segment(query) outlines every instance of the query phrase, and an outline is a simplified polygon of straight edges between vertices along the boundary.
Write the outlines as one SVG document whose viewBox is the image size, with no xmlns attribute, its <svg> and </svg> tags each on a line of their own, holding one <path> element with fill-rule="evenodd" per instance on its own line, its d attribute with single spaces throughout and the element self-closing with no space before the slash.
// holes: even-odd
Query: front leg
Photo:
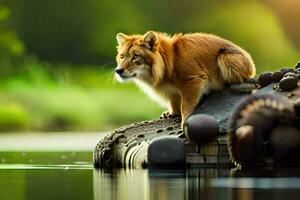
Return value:
<svg viewBox="0 0 300 200">
<path fill-rule="evenodd" d="M 161 114 L 160 119 L 169 118 L 174 118 L 180 116 L 180 114 L 178 113 L 174 113 L 169 111 L 165 111 Z"/>
<path fill-rule="evenodd" d="M 161 116 L 161 118 L 177 117 L 180 116 L 181 98 L 179 95 L 171 95 L 173 96 L 169 96 L 169 106 L 168 111 L 163 112 Z"/>
<path fill-rule="evenodd" d="M 189 81 L 185 83 L 183 89 L 182 87 L 181 107 L 182 127 L 186 119 L 194 110 L 199 102 L 200 99 L 203 95 L 208 89 L 208 81 L 205 79 L 201 78 L 197 78 Z"/>
</svg>

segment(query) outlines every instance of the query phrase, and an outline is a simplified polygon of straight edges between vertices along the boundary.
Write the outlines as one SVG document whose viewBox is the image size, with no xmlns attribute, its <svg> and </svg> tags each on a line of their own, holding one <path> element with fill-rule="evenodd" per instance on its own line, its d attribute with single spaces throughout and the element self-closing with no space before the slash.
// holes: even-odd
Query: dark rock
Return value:
<svg viewBox="0 0 300 200">
<path fill-rule="evenodd" d="M 283 77 L 279 83 L 279 88 L 284 91 L 289 91 L 295 89 L 297 86 L 298 79 L 297 79 L 293 77 L 284 77 L 284 79 Z"/>
<path fill-rule="evenodd" d="M 261 87 L 264 87 L 272 83 L 273 79 L 272 81 L 272 73 L 270 72 L 265 72 L 261 74 L 260 74 L 258 78 L 259 83 Z"/>
<path fill-rule="evenodd" d="M 94 152 L 94 165 L 96 168 L 101 167 L 107 168 L 116 167 L 121 167 L 138 168 L 148 166 L 148 160 L 147 156 L 149 144 L 154 144 L 152 141 L 159 137 L 175 137 L 185 142 L 185 150 L 194 154 L 197 158 L 195 162 L 199 162 L 199 151 L 195 152 L 195 145 L 187 141 L 181 129 L 181 122 L 180 118 L 169 118 L 165 119 L 147 121 L 125 126 L 112 132 L 98 143 Z M 216 164 L 222 162 L 228 164 L 228 158 L 226 141 L 224 134 L 229 130 L 235 133 L 236 129 L 244 125 L 242 123 L 251 123 L 260 126 L 258 122 L 255 122 L 254 115 L 258 116 L 260 112 L 252 112 L 251 117 L 247 118 L 243 118 L 244 122 L 242 122 L 240 112 L 235 113 L 234 127 L 229 127 L 228 120 L 239 102 L 245 97 L 251 96 L 252 100 L 259 100 L 258 96 L 247 93 L 233 92 L 229 88 L 225 88 L 224 90 L 213 92 L 203 98 L 195 110 L 191 115 L 201 114 L 205 114 L 213 116 L 219 124 L 219 128 L 220 136 L 210 144 L 201 145 L 198 149 L 204 147 L 216 149 L 218 153 L 216 154 L 212 163 Z M 276 124 L 287 124 L 294 123 L 293 112 L 293 107 L 289 111 L 289 101 L 296 97 L 294 97 L 281 103 L 288 106 L 279 106 L 275 103 L 280 112 L 271 109 L 258 109 L 263 111 L 261 116 L 274 116 L 275 120 L 278 120 Z M 278 84 L 273 83 L 265 87 L 255 90 L 256 94 L 267 95 L 275 92 L 282 96 L 286 96 L 287 92 L 279 90 L 274 91 L 273 87 Z M 239 106 L 243 111 L 249 105 L 249 98 L 245 104 Z M 206 164 L 208 160 L 203 159 L 201 166 Z M 242 136 L 241 144 L 249 139 L 244 140 Z M 207 154 L 203 151 L 202 159 Z M 221 153 L 222 157 L 215 157 Z M 268 101 L 270 106 L 273 101 Z M 260 131 L 254 129 L 254 133 Z M 297 98 L 299 93 L 295 93 Z M 190 162 L 189 157 L 186 162 Z M 238 119 L 239 123 L 235 123 Z M 269 123 L 268 120 L 264 123 Z M 185 154 L 188 156 L 192 154 Z"/>
<path fill-rule="evenodd" d="M 188 138 L 192 141 L 197 144 L 205 144 L 212 141 L 214 139 L 219 135 L 219 126 L 217 122 L 213 117 L 209 115 L 197 114 L 198 115 L 193 115 L 187 118 L 186 122 L 184 124 L 184 132 L 187 137 Z"/>
<path fill-rule="evenodd" d="M 275 128 L 274 128 L 271 134 L 270 139 L 274 155 L 274 158 L 278 161 L 292 161 L 299 160 L 300 150 L 300 130 L 290 126 L 279 126 Z"/>
<path fill-rule="evenodd" d="M 192 114 L 192 115 L 203 114 L 209 115 L 214 117 L 218 123 L 220 128 L 219 130 L 220 134 L 225 134 L 227 131 L 228 125 L 228 121 L 230 114 L 239 101 L 245 97 L 249 96 L 249 93 L 243 93 L 237 92 L 233 93 L 228 89 L 224 89 L 226 90 L 218 91 L 214 92 L 210 94 L 205 98 L 204 99 L 203 103 L 200 103 L 196 109 Z M 273 91 L 268 88 L 264 88 L 269 90 L 265 92 L 271 92 Z"/>
<path fill-rule="evenodd" d="M 181 168 L 185 166 L 186 162 L 186 157 L 184 144 L 182 139 L 179 139 L 175 137 L 162 137 L 154 139 L 150 144 L 148 148 L 148 165 L 153 168 L 159 167 L 159 168 L 163 167 L 164 168 Z"/>
<path fill-rule="evenodd" d="M 272 76 L 272 80 L 275 82 L 279 82 L 283 77 L 283 73 L 281 71 L 277 71 L 273 73 Z"/>
</svg>

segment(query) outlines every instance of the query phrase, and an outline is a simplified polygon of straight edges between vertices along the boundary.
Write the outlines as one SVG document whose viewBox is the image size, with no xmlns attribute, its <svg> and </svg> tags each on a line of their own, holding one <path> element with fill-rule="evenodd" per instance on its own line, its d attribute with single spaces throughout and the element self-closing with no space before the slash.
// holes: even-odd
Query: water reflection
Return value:
<svg viewBox="0 0 300 200">
<path fill-rule="evenodd" d="M 150 200 L 173 200 L 182 199 L 191 200 L 195 199 L 222 200 L 263 200 L 274 199 L 276 200 L 289 198 L 287 200 L 299 199 L 300 191 L 300 183 L 299 168 L 288 168 L 254 169 L 242 171 L 233 171 L 229 169 L 193 169 L 184 171 L 156 170 L 128 170 L 120 169 L 111 171 L 95 170 L 91 164 L 84 163 L 76 165 L 57 164 L 59 165 L 42 165 L 0 164 L 0 200 L 12 199 L 45 200 L 49 199 L 64 200 L 68 199 L 77 200 L 85 199 L 104 200 L 139 200 L 143 199 Z"/>
<path fill-rule="evenodd" d="M 300 192 L 300 178 L 294 177 L 286 178 L 280 177 L 263 177 L 257 178 L 253 177 L 249 177 L 251 173 L 247 171 L 237 173 L 233 173 L 230 169 L 195 169 L 186 171 L 164 171 L 142 170 L 117 170 L 108 172 L 99 170 L 94 170 L 93 175 L 93 183 L 94 199 L 99 200 L 128 199 L 132 200 L 139 199 L 147 199 L 167 200 L 186 199 L 190 200 L 197 199 L 208 199 L 237 200 L 241 199 L 245 200 L 268 199 L 285 199 L 288 195 L 290 199 L 298 199 Z M 272 176 L 278 176 L 274 170 Z M 272 173 L 267 169 L 267 176 Z M 298 174 L 289 173 L 290 177 Z M 286 167 L 283 171 L 290 171 Z M 227 177 L 232 175 L 236 177 Z M 296 172 L 296 169 L 291 171 Z"/>
<path fill-rule="evenodd" d="M 94 173 L 94 199 L 100 200 L 101 199 L 128 199 L 132 200 L 137 199 L 168 199 L 176 196 L 181 199 L 185 197 L 186 190 L 185 192 L 186 185 L 185 176 L 184 172 L 174 172 L 162 173 L 154 174 L 154 176 L 151 175 L 148 170 L 118 170 L 111 173 L 103 172 L 105 171 L 95 170 Z"/>
</svg>

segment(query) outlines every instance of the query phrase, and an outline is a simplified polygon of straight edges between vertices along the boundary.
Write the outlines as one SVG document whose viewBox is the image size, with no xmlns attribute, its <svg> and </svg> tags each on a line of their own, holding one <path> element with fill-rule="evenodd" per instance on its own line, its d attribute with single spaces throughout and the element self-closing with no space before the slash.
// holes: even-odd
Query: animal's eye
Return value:
<svg viewBox="0 0 300 200">
<path fill-rule="evenodd" d="M 134 54 L 133 58 L 132 59 L 132 60 L 136 60 L 140 58 L 140 55 Z"/>
<path fill-rule="evenodd" d="M 120 59 L 124 59 L 124 55 L 122 54 L 120 54 Z"/>
</svg>

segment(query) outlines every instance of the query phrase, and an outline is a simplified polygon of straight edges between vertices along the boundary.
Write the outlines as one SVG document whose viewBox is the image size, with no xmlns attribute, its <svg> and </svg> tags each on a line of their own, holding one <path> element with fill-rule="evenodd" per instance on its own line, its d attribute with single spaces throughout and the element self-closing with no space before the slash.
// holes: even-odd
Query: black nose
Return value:
<svg viewBox="0 0 300 200">
<path fill-rule="evenodd" d="M 125 71 L 124 70 L 123 68 L 118 68 L 120 69 L 115 69 L 115 72 L 120 75 L 121 74 Z"/>
</svg>

